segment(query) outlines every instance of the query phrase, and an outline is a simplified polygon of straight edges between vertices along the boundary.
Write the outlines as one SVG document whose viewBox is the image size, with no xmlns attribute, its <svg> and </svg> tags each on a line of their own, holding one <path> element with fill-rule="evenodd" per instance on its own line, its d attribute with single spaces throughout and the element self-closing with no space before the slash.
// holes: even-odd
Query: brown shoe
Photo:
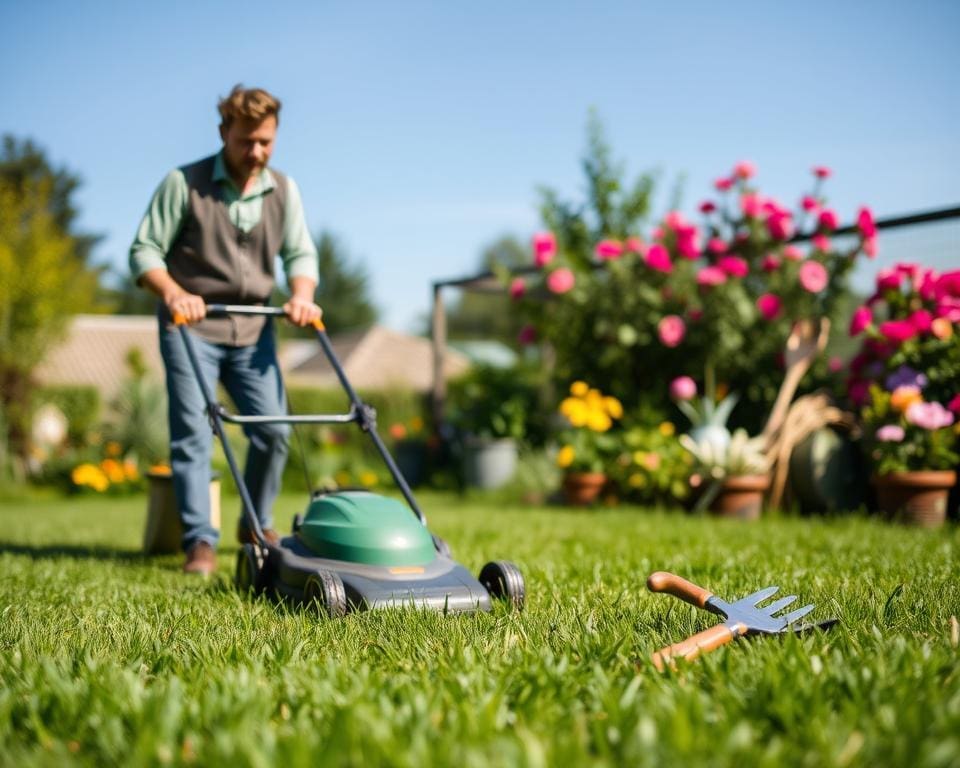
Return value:
<svg viewBox="0 0 960 768">
<path fill-rule="evenodd" d="M 240 544 L 248 543 L 253 544 L 259 543 L 256 538 L 253 532 L 244 526 L 240 525 L 237 530 L 237 537 Z M 280 537 L 278 533 L 273 529 L 263 529 L 263 536 L 265 541 L 272 545 L 279 545 Z"/>
<path fill-rule="evenodd" d="M 186 561 L 183 567 L 185 573 L 207 576 L 211 575 L 216 569 L 216 555 L 212 546 L 205 541 L 201 540 L 193 544 L 188 551 L 186 557 Z"/>
</svg>

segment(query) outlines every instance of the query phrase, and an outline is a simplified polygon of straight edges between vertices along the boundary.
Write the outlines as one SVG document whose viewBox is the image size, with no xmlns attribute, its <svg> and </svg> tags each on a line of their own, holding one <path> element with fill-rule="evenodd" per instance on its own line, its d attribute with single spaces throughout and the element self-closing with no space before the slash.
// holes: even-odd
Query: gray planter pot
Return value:
<svg viewBox="0 0 960 768">
<path fill-rule="evenodd" d="M 464 445 L 463 466 L 465 483 L 469 486 L 489 490 L 499 488 L 509 482 L 515 473 L 518 459 L 517 443 L 513 438 L 496 439 L 468 438 Z"/>
</svg>

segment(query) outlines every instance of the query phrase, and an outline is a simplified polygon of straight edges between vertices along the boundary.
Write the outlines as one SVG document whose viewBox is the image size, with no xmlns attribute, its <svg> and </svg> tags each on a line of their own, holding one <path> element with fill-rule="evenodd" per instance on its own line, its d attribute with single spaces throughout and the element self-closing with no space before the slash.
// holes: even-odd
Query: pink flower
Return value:
<svg viewBox="0 0 960 768">
<path fill-rule="evenodd" d="M 752 178 L 755 174 L 756 170 L 754 163 L 747 161 L 740 161 L 734 166 L 733 173 L 734 177 L 745 180 Z"/>
<path fill-rule="evenodd" d="M 701 308 L 692 308 L 687 313 L 689 318 L 691 322 L 699 322 L 703 317 L 704 313 Z"/>
<path fill-rule="evenodd" d="M 955 414 L 960 415 L 960 394 L 956 394 L 950 401 L 947 406 L 949 410 Z"/>
<path fill-rule="evenodd" d="M 760 267 L 766 272 L 772 272 L 777 270 L 780 266 L 780 258 L 775 254 L 769 253 L 764 256 Z"/>
<path fill-rule="evenodd" d="M 767 293 L 758 297 L 756 304 L 758 309 L 765 320 L 771 321 L 777 318 L 781 311 L 783 303 L 780 297 L 774 294 Z"/>
<path fill-rule="evenodd" d="M 526 293 L 526 283 L 522 277 L 516 277 L 510 282 L 509 291 L 510 297 L 514 300 L 520 299 Z"/>
<path fill-rule="evenodd" d="M 821 228 L 827 231 L 834 231 L 839 225 L 839 220 L 837 215 L 832 209 L 825 209 L 820 212 L 818 221 Z"/>
<path fill-rule="evenodd" d="M 678 401 L 688 401 L 695 397 L 697 393 L 697 388 L 696 384 L 692 378 L 688 376 L 679 376 L 671 382 L 669 390 L 671 399 Z"/>
<path fill-rule="evenodd" d="M 655 243 L 649 247 L 644 258 L 647 265 L 651 268 L 658 271 L 666 273 L 672 272 L 673 267 L 668 250 L 663 244 Z"/>
<path fill-rule="evenodd" d="M 811 238 L 811 242 L 815 249 L 824 252 L 828 252 L 831 248 L 831 242 L 824 234 L 817 234 Z"/>
<path fill-rule="evenodd" d="M 934 291 L 937 298 L 951 297 L 956 298 L 960 298 L 960 269 L 943 273 L 936 278 Z"/>
<path fill-rule="evenodd" d="M 799 280 L 803 288 L 809 292 L 814 293 L 818 293 L 824 289 L 828 282 L 828 274 L 826 269 L 819 261 L 807 260 L 800 267 L 798 275 Z"/>
<path fill-rule="evenodd" d="M 928 333 L 931 329 L 933 318 L 930 312 L 924 309 L 920 309 L 913 312 L 908 319 L 914 326 L 918 333 Z"/>
<path fill-rule="evenodd" d="M 723 256 L 717 262 L 717 267 L 729 276 L 734 277 L 745 277 L 749 272 L 749 267 L 747 263 L 743 258 L 735 256 Z"/>
<path fill-rule="evenodd" d="M 840 357 L 834 355 L 829 358 L 828 364 L 828 368 L 832 373 L 836 373 L 842 370 L 844 366 L 843 361 Z"/>
<path fill-rule="evenodd" d="M 788 245 L 783 248 L 783 254 L 784 258 L 794 261 L 801 261 L 804 257 L 803 251 L 797 246 L 793 245 Z"/>
<path fill-rule="evenodd" d="M 525 325 L 520 330 L 518 334 L 518 341 L 521 345 L 526 346 L 535 342 L 537 337 L 536 329 L 531 325 Z"/>
<path fill-rule="evenodd" d="M 557 244 L 555 235 L 550 232 L 542 232 L 534 235 L 533 240 L 534 264 L 538 267 L 542 267 L 550 263 L 557 253 Z"/>
<path fill-rule="evenodd" d="M 907 421 L 912 424 L 928 430 L 933 430 L 952 425 L 955 419 L 954 414 L 945 408 L 938 402 L 921 402 L 912 403 L 907 409 L 905 415 Z"/>
<path fill-rule="evenodd" d="M 658 325 L 658 334 L 661 342 L 667 347 L 672 348 L 678 346 L 682 341 L 686 332 L 686 326 L 682 318 L 676 315 L 667 315 L 661 319 Z"/>
<path fill-rule="evenodd" d="M 714 237 L 709 240 L 707 244 L 707 250 L 714 254 L 724 254 L 728 249 L 728 244 L 721 238 Z"/>
<path fill-rule="evenodd" d="M 866 403 L 869 392 L 869 385 L 867 381 L 857 379 L 850 382 L 848 386 L 848 393 L 850 398 L 857 407 L 860 407 Z"/>
<path fill-rule="evenodd" d="M 870 258 L 875 258 L 878 253 L 878 246 L 877 239 L 876 236 L 864 239 L 863 247 L 864 253 Z"/>
<path fill-rule="evenodd" d="M 727 191 L 731 189 L 733 185 L 733 179 L 729 178 L 720 178 L 714 181 L 714 187 L 719 191 L 723 192 Z"/>
<path fill-rule="evenodd" d="M 560 267 L 549 274 L 547 278 L 547 285 L 550 291 L 556 294 L 562 294 L 571 290 L 575 284 L 575 278 L 572 270 L 566 267 Z"/>
<path fill-rule="evenodd" d="M 700 212 L 704 214 L 708 214 L 714 212 L 717 208 L 714 202 L 708 200 L 702 202 L 699 207 Z"/>
<path fill-rule="evenodd" d="M 794 230 L 791 214 L 781 211 L 777 211 L 772 213 L 767 219 L 766 224 L 767 229 L 771 237 L 776 240 L 786 240 L 793 236 Z"/>
<path fill-rule="evenodd" d="M 819 179 L 828 179 L 832 172 L 831 169 L 825 166 L 814 166 L 812 169 L 812 173 Z"/>
<path fill-rule="evenodd" d="M 625 242 L 625 249 L 628 251 L 639 254 L 643 253 L 643 241 L 638 237 L 635 236 L 627 238 Z"/>
<path fill-rule="evenodd" d="M 854 312 L 851 321 L 849 331 L 850 336 L 856 336 L 863 332 L 868 327 L 872 324 L 873 320 L 872 310 L 867 306 L 860 306 Z"/>
<path fill-rule="evenodd" d="M 883 426 L 876 431 L 876 438 L 882 442 L 902 442 L 905 436 L 905 431 L 900 425 L 889 424 Z"/>
<path fill-rule="evenodd" d="M 715 286 L 723 284 L 727 281 L 727 276 L 725 272 L 718 267 L 712 266 L 707 266 L 699 270 L 696 277 L 697 284 L 701 286 Z"/>
<path fill-rule="evenodd" d="M 917 332 L 915 326 L 909 320 L 900 320 L 896 321 L 887 321 L 880 324 L 879 330 L 882 335 L 891 342 L 897 343 L 901 343 L 915 336 Z"/>
<path fill-rule="evenodd" d="M 815 197 L 807 195 L 801 199 L 801 206 L 804 211 L 811 212 L 816 211 L 819 207 L 819 201 Z"/>
<path fill-rule="evenodd" d="M 677 238 L 676 244 L 678 252 L 682 257 L 693 260 L 700 256 L 701 250 L 699 239 L 699 234 L 696 226 L 682 223 L 675 227 Z"/>
<path fill-rule="evenodd" d="M 616 260 L 622 256 L 624 249 L 622 243 L 616 240 L 608 239 L 599 241 L 595 247 L 595 255 L 601 260 Z"/>
<path fill-rule="evenodd" d="M 899 290 L 902 280 L 902 273 L 894 269 L 881 269 L 878 273 L 876 279 L 876 287 L 878 292 L 882 292 L 890 290 Z"/>
<path fill-rule="evenodd" d="M 876 238 L 877 233 L 877 227 L 871 209 L 867 207 L 861 207 L 858 212 L 857 219 L 857 227 L 861 234 L 866 239 Z"/>
<path fill-rule="evenodd" d="M 757 193 L 748 193 L 741 196 L 740 203 L 741 209 L 745 216 L 752 218 L 759 218 L 763 211 L 763 200 Z"/>
</svg>

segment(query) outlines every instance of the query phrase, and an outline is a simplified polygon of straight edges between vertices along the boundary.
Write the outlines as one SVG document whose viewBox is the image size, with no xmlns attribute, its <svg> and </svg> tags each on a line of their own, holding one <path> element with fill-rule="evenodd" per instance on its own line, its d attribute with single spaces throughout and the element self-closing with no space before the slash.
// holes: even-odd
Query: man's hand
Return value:
<svg viewBox="0 0 960 768">
<path fill-rule="evenodd" d="M 164 302 L 171 315 L 175 318 L 179 315 L 185 318 L 188 323 L 194 323 L 206 317 L 206 304 L 203 298 L 197 295 L 181 290 L 162 297 Z"/>
<path fill-rule="evenodd" d="M 301 327 L 313 324 L 322 317 L 322 310 L 313 300 L 316 285 L 313 280 L 300 276 L 291 278 L 291 297 L 282 307 L 291 323 Z"/>
<path fill-rule="evenodd" d="M 294 296 L 283 305 L 283 309 L 290 321 L 294 324 L 301 327 L 312 325 L 322 317 L 322 309 L 312 300 Z"/>
</svg>

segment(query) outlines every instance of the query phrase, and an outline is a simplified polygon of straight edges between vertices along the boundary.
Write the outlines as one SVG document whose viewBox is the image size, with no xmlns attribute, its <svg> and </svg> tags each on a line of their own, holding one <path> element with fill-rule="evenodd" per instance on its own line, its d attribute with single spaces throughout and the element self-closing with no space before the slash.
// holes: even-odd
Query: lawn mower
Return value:
<svg viewBox="0 0 960 768">
<path fill-rule="evenodd" d="M 348 381 L 321 322 L 315 324 L 317 338 L 351 403 L 347 414 L 242 416 L 230 413 L 216 401 L 201 373 L 191 334 L 183 317 L 176 317 L 175 322 L 179 327 L 192 367 L 200 385 L 214 432 L 218 435 L 241 498 L 243 518 L 257 543 L 244 543 L 238 554 L 235 582 L 241 592 L 263 593 L 301 605 L 316 606 L 329 617 L 340 617 L 349 612 L 394 606 L 405 606 L 451 613 L 492 609 L 492 600 L 507 600 L 516 610 L 522 609 L 525 596 L 524 580 L 519 570 L 512 562 L 501 560 L 486 563 L 475 579 L 467 569 L 453 560 L 447 543 L 431 533 L 409 486 L 377 432 L 375 410 L 361 400 Z M 305 512 L 295 516 L 292 533 L 274 546 L 264 536 L 249 494 L 224 431 L 224 421 L 241 425 L 272 423 L 358 425 L 371 439 L 407 504 L 366 490 L 326 490 L 312 493 Z M 249 314 L 284 316 L 282 308 L 212 304 L 207 307 L 208 314 Z"/>
</svg>

